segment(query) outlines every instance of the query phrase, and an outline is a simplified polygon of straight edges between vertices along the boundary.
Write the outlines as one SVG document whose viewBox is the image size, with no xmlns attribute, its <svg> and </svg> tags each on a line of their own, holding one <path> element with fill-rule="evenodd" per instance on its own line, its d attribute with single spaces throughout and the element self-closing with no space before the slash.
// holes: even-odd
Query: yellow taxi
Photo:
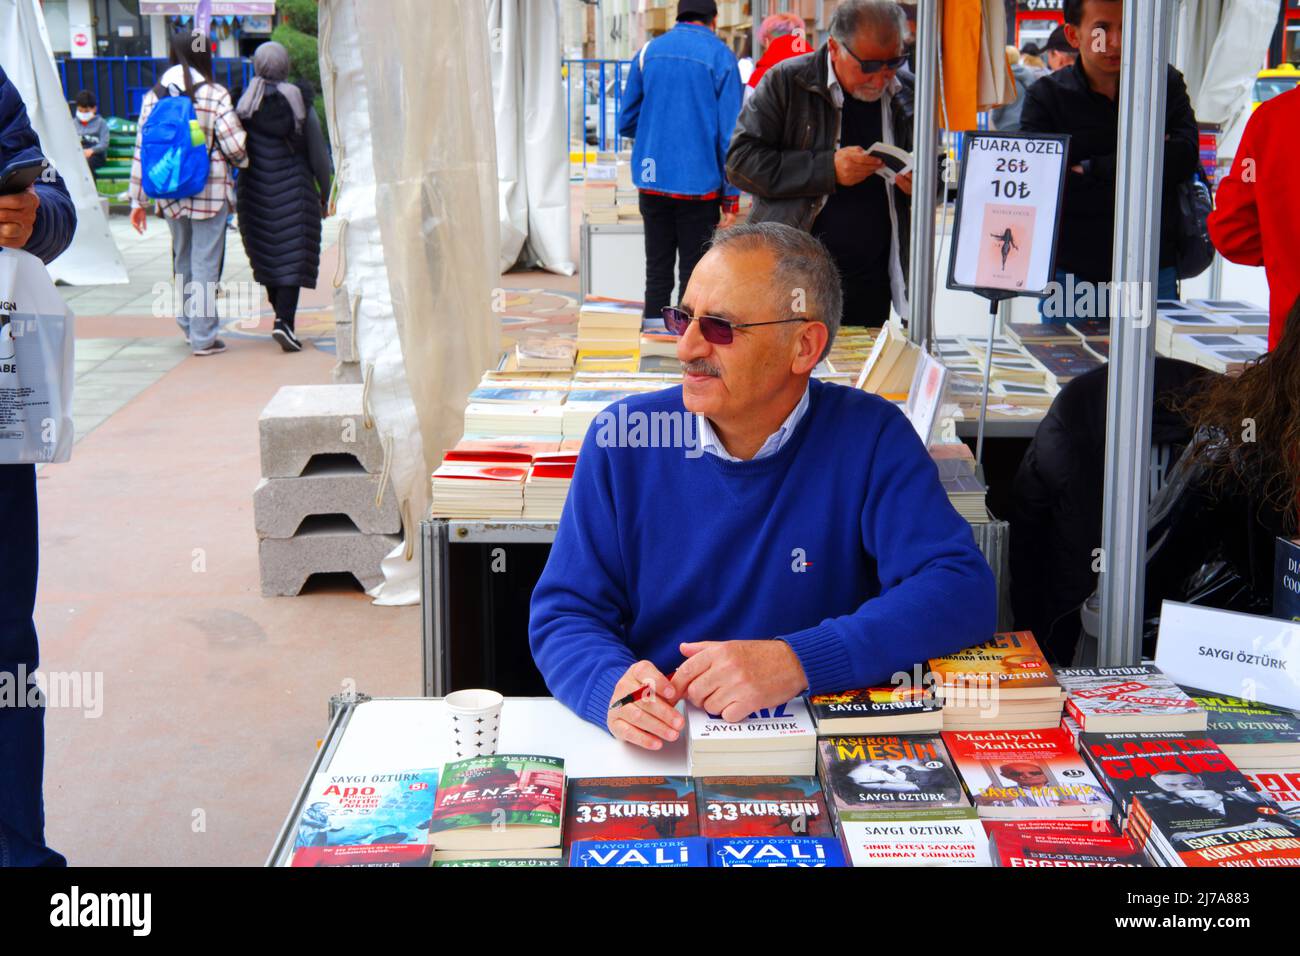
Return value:
<svg viewBox="0 0 1300 956">
<path fill-rule="evenodd" d="M 1254 100 L 1252 111 L 1258 108 L 1260 104 L 1281 94 L 1296 89 L 1300 81 L 1300 67 L 1292 63 L 1288 63 L 1275 68 L 1264 70 L 1258 73 L 1254 89 Z"/>
</svg>

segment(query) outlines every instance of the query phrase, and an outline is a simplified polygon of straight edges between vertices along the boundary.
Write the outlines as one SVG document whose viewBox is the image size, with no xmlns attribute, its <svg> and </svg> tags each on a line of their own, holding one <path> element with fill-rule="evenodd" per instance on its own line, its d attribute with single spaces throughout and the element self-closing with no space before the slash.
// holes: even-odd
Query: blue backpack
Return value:
<svg viewBox="0 0 1300 956">
<path fill-rule="evenodd" d="M 141 168 L 143 192 L 152 199 L 180 199 L 193 196 L 202 191 L 208 179 L 210 156 L 205 134 L 198 120 L 193 97 L 199 86 L 193 87 L 189 93 L 172 95 L 160 84 L 152 89 L 158 99 L 141 130 Z"/>
</svg>

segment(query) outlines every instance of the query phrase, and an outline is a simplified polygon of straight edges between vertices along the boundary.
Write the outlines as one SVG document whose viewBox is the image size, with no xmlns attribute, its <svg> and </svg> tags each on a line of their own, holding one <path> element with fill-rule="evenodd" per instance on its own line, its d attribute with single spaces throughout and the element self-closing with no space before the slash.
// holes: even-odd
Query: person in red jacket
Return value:
<svg viewBox="0 0 1300 956">
<path fill-rule="evenodd" d="M 806 53 L 812 52 L 813 48 L 807 41 L 804 22 L 798 15 L 790 13 L 778 13 L 768 17 L 761 23 L 758 39 L 765 51 L 748 78 L 746 96 L 754 89 L 767 71 L 781 61 Z"/>
<path fill-rule="evenodd" d="M 1218 189 L 1215 208 L 1208 221 L 1210 238 L 1223 257 L 1243 265 L 1264 266 L 1270 289 L 1270 349 L 1276 348 L 1281 338 L 1287 314 L 1300 295 L 1300 177 L 1297 173 L 1297 132 L 1300 127 L 1300 89 L 1275 97 L 1260 106 L 1247 124 L 1230 172 Z"/>
</svg>

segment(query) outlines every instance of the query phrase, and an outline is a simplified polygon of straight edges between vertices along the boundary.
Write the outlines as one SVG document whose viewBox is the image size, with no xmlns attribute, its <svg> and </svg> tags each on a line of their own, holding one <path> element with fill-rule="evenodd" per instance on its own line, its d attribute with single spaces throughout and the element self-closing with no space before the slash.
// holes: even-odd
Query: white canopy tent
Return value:
<svg viewBox="0 0 1300 956">
<path fill-rule="evenodd" d="M 125 264 L 113 240 L 92 177 L 82 151 L 55 66 L 44 18 L 37 0 L 0 0 L 0 64 L 21 96 L 45 154 L 62 175 L 75 206 L 79 221 L 71 246 L 47 267 L 53 279 L 74 285 L 126 284 L 129 280 Z"/>
</svg>

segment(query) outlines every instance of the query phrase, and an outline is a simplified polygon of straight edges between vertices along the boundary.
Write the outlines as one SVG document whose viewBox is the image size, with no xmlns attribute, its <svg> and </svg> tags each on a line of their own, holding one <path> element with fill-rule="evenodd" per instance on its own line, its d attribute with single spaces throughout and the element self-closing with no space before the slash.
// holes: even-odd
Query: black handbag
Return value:
<svg viewBox="0 0 1300 956">
<path fill-rule="evenodd" d="M 1208 182 L 1199 166 L 1195 175 L 1179 185 L 1177 190 L 1178 210 L 1178 227 L 1176 239 L 1176 271 L 1179 279 L 1189 279 L 1200 275 L 1212 264 L 1215 250 L 1208 234 L 1208 218 L 1213 208 L 1213 202 Z"/>
</svg>

